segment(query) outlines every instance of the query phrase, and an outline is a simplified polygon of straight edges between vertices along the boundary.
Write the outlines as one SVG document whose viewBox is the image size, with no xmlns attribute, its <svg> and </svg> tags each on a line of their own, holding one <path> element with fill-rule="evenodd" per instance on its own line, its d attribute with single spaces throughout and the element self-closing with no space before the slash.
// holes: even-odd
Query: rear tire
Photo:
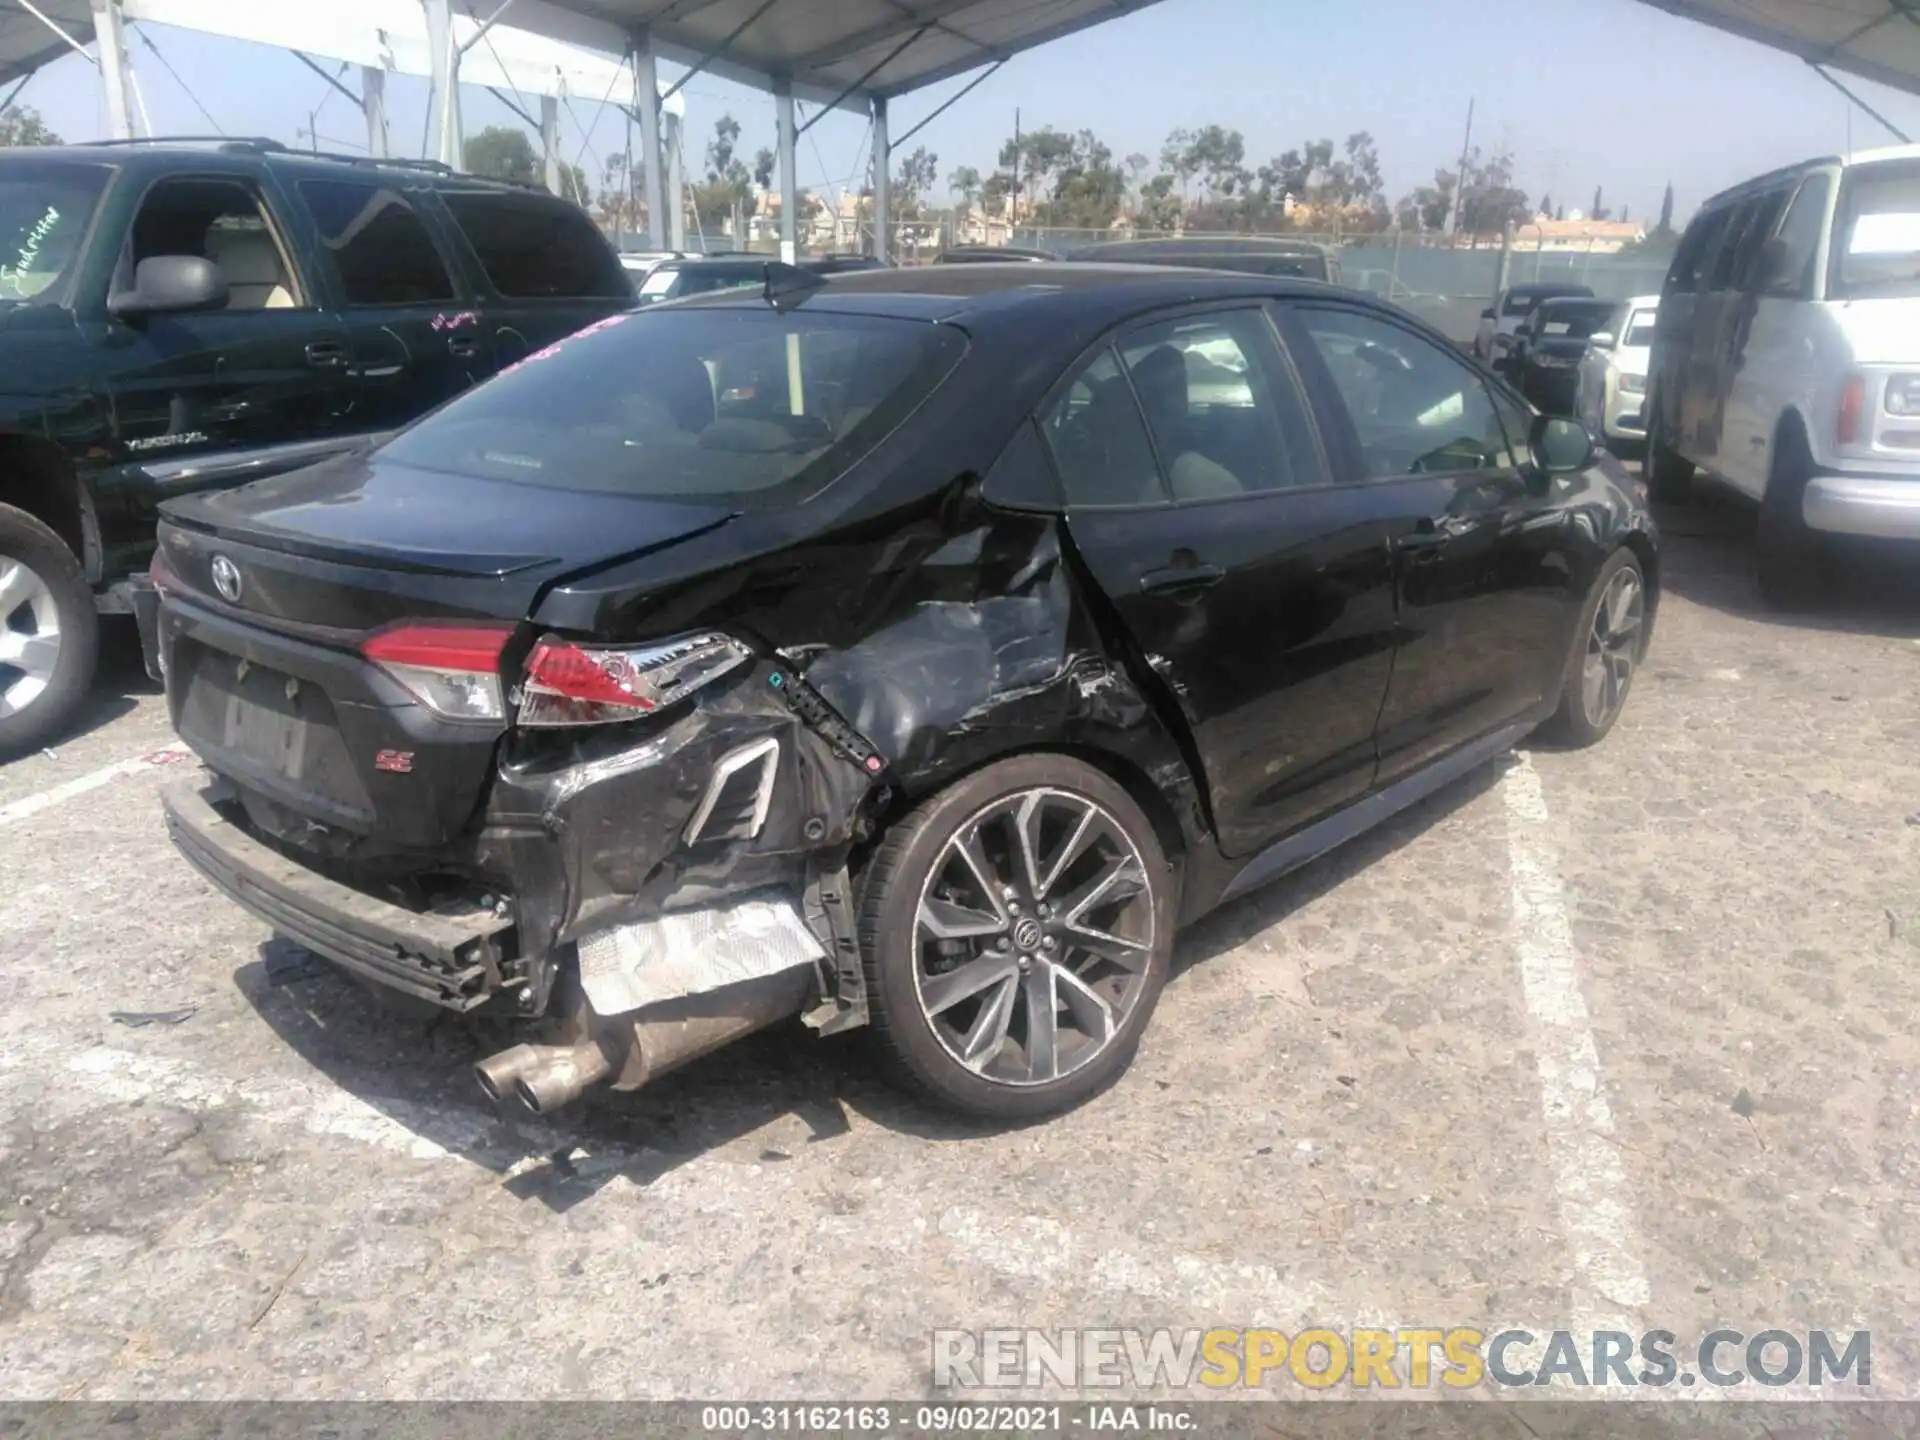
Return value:
<svg viewBox="0 0 1920 1440">
<path fill-rule="evenodd" d="M 1802 433 L 1794 426 L 1784 428 L 1777 442 L 1767 488 L 1761 503 L 1756 545 L 1757 577 L 1762 600 L 1770 607 L 1785 611 L 1799 611 L 1818 603 L 1828 587 L 1827 558 L 1821 536 L 1807 527 L 1804 516 L 1804 494 L 1812 475 L 1812 460 Z"/>
<path fill-rule="evenodd" d="M 1545 738 L 1569 748 L 1582 748 L 1598 743 L 1613 727 L 1624 708 L 1634 675 L 1645 654 L 1650 634 L 1648 610 L 1649 594 L 1642 566 L 1633 551 L 1624 547 L 1614 552 L 1601 567 L 1586 599 L 1566 663 L 1558 708 L 1540 730 Z"/>
<path fill-rule="evenodd" d="M 0 504 L 0 759 L 42 746 L 66 725 L 85 698 L 97 667 L 98 615 L 81 566 L 59 537 L 41 521 L 16 507 Z"/>
<path fill-rule="evenodd" d="M 1152 825 L 1126 791 L 1098 770 L 1069 756 L 1029 754 L 990 765 L 931 797 L 889 831 L 861 877 L 858 931 L 872 1013 L 872 1036 L 890 1073 L 910 1090 L 949 1110 L 995 1122 L 1018 1122 L 1053 1115 L 1083 1102 L 1128 1067 L 1169 972 L 1175 916 L 1173 878 Z"/>
</svg>

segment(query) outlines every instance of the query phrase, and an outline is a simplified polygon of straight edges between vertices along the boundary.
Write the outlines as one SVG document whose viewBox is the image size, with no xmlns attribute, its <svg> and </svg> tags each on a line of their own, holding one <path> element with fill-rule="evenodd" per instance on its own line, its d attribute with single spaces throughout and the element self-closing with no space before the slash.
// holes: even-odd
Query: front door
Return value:
<svg viewBox="0 0 1920 1440">
<path fill-rule="evenodd" d="M 1390 670 L 1394 619 L 1388 528 L 1369 494 L 1339 485 L 1300 386 L 1261 308 L 1193 312 L 1131 330 L 1087 363 L 1042 420 L 1066 489 L 1069 536 L 1169 704 L 1177 706 L 1195 742 L 1223 851 L 1245 856 L 1366 792 L 1376 768 L 1372 734 Z"/>
<path fill-rule="evenodd" d="M 1339 401 L 1346 441 L 1357 449 L 1362 480 L 1391 526 L 1398 597 L 1398 641 L 1377 734 L 1381 785 L 1527 714 L 1558 682 L 1579 597 L 1574 591 L 1567 518 L 1524 468 L 1524 432 L 1532 414 L 1520 401 L 1490 385 L 1448 348 L 1377 313 L 1320 304 L 1292 306 L 1286 324 L 1303 366 L 1318 365 Z"/>
<path fill-rule="evenodd" d="M 229 300 L 222 310 L 101 319 L 92 328 L 109 408 L 113 454 L 93 484 L 109 559 L 124 545 L 151 546 L 155 504 L 177 494 L 288 468 L 317 443 L 342 434 L 346 414 L 344 326 L 294 264 L 284 225 L 249 177 L 173 176 L 155 183 L 142 199 L 112 284 L 130 287 L 140 261 L 162 255 L 190 255 L 214 261 L 228 282 Z"/>
<path fill-rule="evenodd" d="M 486 333 L 477 298 L 454 279 L 454 267 L 408 195 L 397 185 L 375 181 L 301 180 L 295 188 L 311 215 L 348 330 L 349 374 L 353 382 L 352 421 L 355 430 L 374 432 L 399 428 L 487 377 L 494 369 L 492 338 Z"/>
</svg>

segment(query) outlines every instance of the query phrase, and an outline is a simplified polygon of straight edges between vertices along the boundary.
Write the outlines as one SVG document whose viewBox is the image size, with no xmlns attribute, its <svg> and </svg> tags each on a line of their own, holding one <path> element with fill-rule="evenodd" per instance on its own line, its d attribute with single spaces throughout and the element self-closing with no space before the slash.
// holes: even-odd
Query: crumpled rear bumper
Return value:
<svg viewBox="0 0 1920 1440">
<path fill-rule="evenodd" d="M 348 887 L 286 857 L 227 820 L 214 805 L 226 782 L 194 778 L 168 785 L 161 797 L 170 838 L 185 858 L 223 893 L 283 934 L 337 964 L 379 984 L 456 1011 L 473 1010 L 490 999 L 500 979 L 500 962 L 514 925 L 511 918 L 474 905 L 468 913 L 419 913 Z"/>
</svg>

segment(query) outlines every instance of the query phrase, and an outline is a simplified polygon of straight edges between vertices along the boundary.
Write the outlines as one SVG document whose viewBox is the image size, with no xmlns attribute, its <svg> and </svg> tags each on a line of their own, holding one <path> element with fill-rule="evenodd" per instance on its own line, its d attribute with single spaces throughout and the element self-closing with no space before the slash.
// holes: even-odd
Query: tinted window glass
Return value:
<svg viewBox="0 0 1920 1440">
<path fill-rule="evenodd" d="M 1730 287 L 1743 291 L 1751 291 L 1757 288 L 1758 279 L 1757 262 L 1765 242 L 1772 237 L 1791 194 L 1786 188 L 1762 195 L 1756 202 L 1747 226 L 1735 249 L 1731 267 Z"/>
<path fill-rule="evenodd" d="M 1530 453 L 1529 446 L 1534 412 L 1526 403 L 1498 384 L 1489 384 L 1487 388 L 1507 439 L 1510 453 L 1515 463 L 1523 462 Z"/>
<path fill-rule="evenodd" d="M 8 164 L 0 181 L 0 306 L 53 298 L 70 273 L 95 205 L 110 173 L 106 167 L 77 164 L 27 162 Z"/>
<path fill-rule="evenodd" d="M 1837 296 L 1920 296 L 1920 166 L 1907 162 L 1860 167 L 1847 173 L 1834 232 L 1833 292 Z"/>
<path fill-rule="evenodd" d="M 1806 297 L 1812 293 L 1813 272 L 1820 241 L 1825 232 L 1831 182 L 1827 174 L 1816 174 L 1805 181 L 1789 207 L 1777 233 L 1779 259 L 1767 288 L 1771 294 Z"/>
<path fill-rule="evenodd" d="M 301 181 L 298 188 L 315 219 L 324 245 L 339 275 L 346 303 L 353 305 L 407 304 L 453 299 L 454 285 L 427 229 L 408 201 L 396 191 L 376 185 L 341 181 Z"/>
<path fill-rule="evenodd" d="M 1110 348 L 1086 364 L 1042 418 L 1041 429 L 1060 473 L 1063 490 L 1070 505 L 1123 505 L 1163 503 L 1166 497 L 1153 451 L 1130 385 Z"/>
<path fill-rule="evenodd" d="M 381 454 L 402 464 L 547 488 L 772 506 L 797 501 L 839 475 L 911 413 L 949 373 L 965 351 L 965 339 L 953 327 L 870 317 L 749 309 L 690 309 L 614 315 L 523 360 L 395 438 Z"/>
<path fill-rule="evenodd" d="M 1732 212 L 1723 208 L 1696 218 L 1686 232 L 1670 269 L 1666 285 L 1667 291 L 1675 293 L 1695 293 L 1701 289 L 1712 264 Z"/>
<path fill-rule="evenodd" d="M 1508 441 L 1485 384 L 1464 362 L 1423 338 L 1381 320 L 1353 312 L 1308 309 L 1301 312 L 1306 329 L 1327 366 L 1355 427 L 1368 478 L 1467 471 L 1503 467 L 1513 463 Z"/>
<path fill-rule="evenodd" d="M 495 290 L 509 298 L 627 298 L 632 291 L 609 245 L 582 212 L 570 205 L 537 197 L 486 193 L 442 193 L 442 200 L 468 240 Z"/>
<path fill-rule="evenodd" d="M 1122 340 L 1122 354 L 1175 502 L 1320 484 L 1321 473 L 1308 411 L 1282 364 L 1264 313 L 1249 310 L 1190 317 L 1132 331 Z"/>
<path fill-rule="evenodd" d="M 1532 324 L 1542 337 L 1583 339 L 1605 328 L 1612 321 L 1616 308 L 1611 302 L 1556 299 L 1544 303 Z"/>
</svg>

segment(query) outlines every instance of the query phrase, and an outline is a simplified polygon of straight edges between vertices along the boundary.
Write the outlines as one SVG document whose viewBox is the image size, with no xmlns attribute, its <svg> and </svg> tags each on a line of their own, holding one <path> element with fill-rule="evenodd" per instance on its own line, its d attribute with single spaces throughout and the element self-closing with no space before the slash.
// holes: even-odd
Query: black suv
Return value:
<svg viewBox="0 0 1920 1440">
<path fill-rule="evenodd" d="M 1435 791 L 1547 721 L 1570 743 L 1595 742 L 1618 717 L 1654 621 L 1658 546 L 1635 487 L 1572 419 L 1542 417 L 1417 322 L 1367 297 L 1320 283 L 1154 266 L 929 266 L 834 277 L 763 264 L 762 289 L 710 294 L 616 318 L 443 408 L 373 451 L 165 508 L 155 569 L 173 723 L 215 774 L 166 794 L 174 842 L 228 896 L 351 973 L 421 1000 L 545 1025 L 479 1067 L 483 1087 L 546 1111 L 603 1082 L 627 1090 L 748 1030 L 800 1013 L 826 1034 L 870 1022 L 895 1071 L 944 1104 L 1000 1119 L 1049 1113 L 1082 1099 L 1124 1067 L 1168 974 L 1174 929 Z"/>
<path fill-rule="evenodd" d="M 159 501 L 287 470 L 398 428 L 493 372 L 634 301 L 614 252 L 580 209 L 539 192 L 417 164 L 303 156 L 263 140 L 207 145 L 164 141 L 9 150 L 0 155 L 0 630 L 0 756 L 46 742 L 84 698 L 94 669 L 98 611 L 127 612 L 152 550 Z"/>
</svg>

